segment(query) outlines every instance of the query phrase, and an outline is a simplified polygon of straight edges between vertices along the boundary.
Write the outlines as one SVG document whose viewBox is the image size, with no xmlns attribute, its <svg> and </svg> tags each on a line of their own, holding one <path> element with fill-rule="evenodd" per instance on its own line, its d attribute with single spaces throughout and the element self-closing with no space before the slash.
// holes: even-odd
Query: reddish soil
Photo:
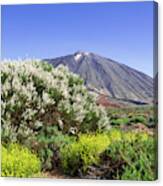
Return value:
<svg viewBox="0 0 163 186">
<path fill-rule="evenodd" d="M 109 99 L 107 96 L 103 95 L 99 95 L 97 99 L 97 104 L 100 105 L 105 106 L 103 107 L 108 107 L 121 108 L 121 105 L 116 103 L 114 103 L 110 100 Z"/>
<path fill-rule="evenodd" d="M 144 132 L 148 134 L 149 135 L 153 136 L 155 133 L 154 129 L 155 130 L 154 128 L 149 128 L 143 124 L 141 123 L 136 123 L 138 124 L 134 124 L 131 126 L 122 126 L 121 129 L 126 131 L 131 130 L 132 130 L 139 133 L 140 132 Z"/>
</svg>

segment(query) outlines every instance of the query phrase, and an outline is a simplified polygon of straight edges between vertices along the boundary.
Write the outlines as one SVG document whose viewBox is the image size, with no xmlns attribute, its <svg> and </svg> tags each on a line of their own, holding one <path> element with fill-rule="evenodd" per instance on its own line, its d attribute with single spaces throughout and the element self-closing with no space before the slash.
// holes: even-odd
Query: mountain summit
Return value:
<svg viewBox="0 0 163 186">
<path fill-rule="evenodd" d="M 61 64 L 68 66 L 69 70 L 79 75 L 83 78 L 88 89 L 97 93 L 105 95 L 113 98 L 133 101 L 147 103 L 151 103 L 153 99 L 153 79 L 149 76 L 145 74 L 126 65 L 117 62 L 111 59 L 100 56 L 90 52 L 78 51 L 73 54 L 52 59 L 45 59 L 42 61 L 47 61 L 55 67 Z"/>
</svg>

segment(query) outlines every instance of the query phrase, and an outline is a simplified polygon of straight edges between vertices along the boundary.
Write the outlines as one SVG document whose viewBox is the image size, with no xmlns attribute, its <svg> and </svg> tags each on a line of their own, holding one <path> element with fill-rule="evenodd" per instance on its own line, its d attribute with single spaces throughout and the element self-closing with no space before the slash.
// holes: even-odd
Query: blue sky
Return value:
<svg viewBox="0 0 163 186">
<path fill-rule="evenodd" d="M 65 4 L 31 5 L 11 5 L 2 6 L 2 58 L 23 58 L 27 57 L 46 58 L 52 58 L 69 54 L 76 52 L 78 50 L 93 52 L 112 59 L 144 72 L 151 76 L 153 73 L 153 2 L 135 2 L 133 3 L 129 2 L 123 3 L 117 2 L 119 3 L 108 3 L 84 4 L 86 3 L 78 4 Z"/>
</svg>

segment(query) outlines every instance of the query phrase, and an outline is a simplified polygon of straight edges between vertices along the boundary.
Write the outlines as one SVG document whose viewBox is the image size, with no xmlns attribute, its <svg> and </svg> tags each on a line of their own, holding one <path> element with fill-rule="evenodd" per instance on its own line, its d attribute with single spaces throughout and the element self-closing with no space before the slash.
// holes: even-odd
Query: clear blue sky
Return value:
<svg viewBox="0 0 163 186">
<path fill-rule="evenodd" d="M 119 3 L 73 4 L 24 5 L 2 6 L 2 58 L 22 58 L 26 57 L 47 58 L 61 56 L 73 53 L 78 50 L 93 52 L 103 56 L 108 57 L 144 72 L 152 76 L 153 72 L 153 2 L 135 2 L 133 3 L 129 2 L 123 3 L 117 2 Z"/>
</svg>

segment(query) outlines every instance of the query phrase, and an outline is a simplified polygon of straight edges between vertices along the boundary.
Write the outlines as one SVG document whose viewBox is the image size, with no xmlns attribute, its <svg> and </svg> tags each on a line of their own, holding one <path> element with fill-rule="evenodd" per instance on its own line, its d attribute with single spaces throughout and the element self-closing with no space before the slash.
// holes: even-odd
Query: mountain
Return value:
<svg viewBox="0 0 163 186">
<path fill-rule="evenodd" d="M 68 66 L 69 70 L 75 73 L 80 75 L 84 80 L 87 87 L 90 91 L 93 91 L 99 94 L 107 96 L 111 98 L 115 98 L 121 100 L 128 100 L 132 102 L 151 103 L 153 99 L 153 79 L 149 76 L 145 74 L 126 65 L 117 62 L 111 59 L 103 57 L 99 55 L 92 53 L 79 51 L 73 54 L 52 59 L 45 59 L 42 61 L 47 61 L 55 67 L 61 64 Z"/>
</svg>

